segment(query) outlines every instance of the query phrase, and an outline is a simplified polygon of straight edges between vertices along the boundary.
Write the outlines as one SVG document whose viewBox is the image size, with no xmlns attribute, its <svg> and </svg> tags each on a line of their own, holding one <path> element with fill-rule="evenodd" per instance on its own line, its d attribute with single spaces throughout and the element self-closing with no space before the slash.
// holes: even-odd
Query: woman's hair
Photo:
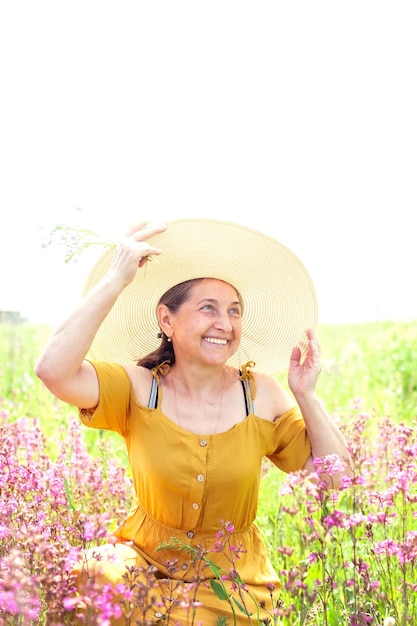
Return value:
<svg viewBox="0 0 417 626">
<path fill-rule="evenodd" d="M 163 304 L 173 313 L 177 312 L 183 303 L 186 302 L 193 287 L 204 279 L 202 278 L 196 278 L 180 283 L 171 288 L 161 296 L 158 305 Z M 172 366 L 175 362 L 175 356 L 172 344 L 167 338 L 165 334 L 161 333 L 162 340 L 160 345 L 156 350 L 137 361 L 137 365 L 151 369 L 159 365 L 165 361 L 169 361 Z"/>
</svg>

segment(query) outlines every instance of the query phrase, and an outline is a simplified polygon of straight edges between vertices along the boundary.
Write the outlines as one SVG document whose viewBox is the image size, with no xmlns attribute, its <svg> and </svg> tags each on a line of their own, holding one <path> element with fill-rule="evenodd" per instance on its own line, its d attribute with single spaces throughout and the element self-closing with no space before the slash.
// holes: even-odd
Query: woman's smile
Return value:
<svg viewBox="0 0 417 626">
<path fill-rule="evenodd" d="M 227 345 L 228 341 L 225 339 L 216 338 L 212 337 L 204 337 L 204 341 L 205 341 L 211 344 L 220 345 L 222 346 Z"/>
</svg>

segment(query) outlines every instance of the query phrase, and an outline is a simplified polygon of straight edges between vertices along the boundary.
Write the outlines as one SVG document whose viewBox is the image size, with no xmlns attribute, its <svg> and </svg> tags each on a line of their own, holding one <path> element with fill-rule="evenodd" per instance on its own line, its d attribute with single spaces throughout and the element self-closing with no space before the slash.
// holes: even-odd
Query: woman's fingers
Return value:
<svg viewBox="0 0 417 626">
<path fill-rule="evenodd" d="M 159 233 L 163 232 L 166 228 L 165 224 L 156 222 L 146 221 L 142 221 L 130 226 L 126 232 L 125 236 L 131 238 L 135 241 L 144 241 Z"/>
</svg>

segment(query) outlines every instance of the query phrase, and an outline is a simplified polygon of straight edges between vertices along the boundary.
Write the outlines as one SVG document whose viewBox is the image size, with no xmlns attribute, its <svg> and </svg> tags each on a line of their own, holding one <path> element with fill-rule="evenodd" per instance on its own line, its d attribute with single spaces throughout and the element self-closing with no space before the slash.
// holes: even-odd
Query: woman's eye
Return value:
<svg viewBox="0 0 417 626">
<path fill-rule="evenodd" d="M 234 308 L 230 310 L 230 313 L 231 315 L 240 317 L 241 316 L 241 312 L 240 308 Z"/>
</svg>

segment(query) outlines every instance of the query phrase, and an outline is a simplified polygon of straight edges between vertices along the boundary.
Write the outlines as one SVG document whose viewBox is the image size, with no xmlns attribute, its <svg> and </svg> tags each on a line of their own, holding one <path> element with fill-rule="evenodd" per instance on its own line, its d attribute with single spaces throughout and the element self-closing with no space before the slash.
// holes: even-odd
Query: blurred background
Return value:
<svg viewBox="0 0 417 626">
<path fill-rule="evenodd" d="M 70 2 L 20 1 L 0 4 L 1 97 L 0 102 L 0 264 L 1 270 L 0 311 L 13 311 L 32 322 L 55 324 L 74 306 L 97 250 L 68 265 L 61 245 L 42 246 L 56 223 L 89 228 L 103 236 L 118 238 L 130 224 L 142 219 L 162 221 L 184 217 L 211 217 L 240 222 L 274 236 L 298 254 L 310 272 L 317 289 L 321 323 L 417 319 L 417 298 L 414 291 L 416 264 L 414 221 L 417 205 L 417 74 L 417 9 L 414 2 L 216 2 L 94 2 L 74 0 Z M 255 259 L 262 251 L 247 250 Z"/>
</svg>

